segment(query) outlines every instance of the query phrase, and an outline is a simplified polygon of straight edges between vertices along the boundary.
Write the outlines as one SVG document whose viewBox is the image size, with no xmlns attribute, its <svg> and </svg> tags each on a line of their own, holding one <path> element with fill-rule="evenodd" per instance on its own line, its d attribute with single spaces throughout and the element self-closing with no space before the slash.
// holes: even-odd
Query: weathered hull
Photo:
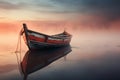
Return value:
<svg viewBox="0 0 120 80">
<path fill-rule="evenodd" d="M 71 39 L 72 36 L 68 33 L 67 32 L 63 32 L 63 33 L 51 36 L 44 34 L 40 33 L 30 30 L 28 30 L 26 24 L 24 24 L 23 27 L 24 31 L 23 29 L 22 35 L 24 36 L 24 39 L 29 49 L 30 50 L 41 49 L 46 48 L 59 47 L 67 45 L 70 43 Z"/>
<path fill-rule="evenodd" d="M 31 40 L 29 44 L 30 48 L 30 49 L 35 50 L 41 49 L 50 48 L 62 47 L 67 45 L 69 44 L 53 44 L 40 42 L 32 41 Z"/>
</svg>

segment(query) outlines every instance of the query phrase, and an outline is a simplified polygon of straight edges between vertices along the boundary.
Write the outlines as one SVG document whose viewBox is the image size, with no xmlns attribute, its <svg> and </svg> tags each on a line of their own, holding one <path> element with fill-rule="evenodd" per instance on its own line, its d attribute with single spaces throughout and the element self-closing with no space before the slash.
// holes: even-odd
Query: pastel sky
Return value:
<svg viewBox="0 0 120 80">
<path fill-rule="evenodd" d="M 75 6 L 75 4 L 72 4 L 74 5 L 70 7 L 70 5 L 65 4 L 67 3 L 63 4 L 63 3 L 56 0 L 57 1 L 53 0 L 28 0 L 30 1 L 26 0 L 11 0 L 13 1 L 7 0 L 0 0 L 0 11 L 1 9 L 0 14 L 1 14 L 0 19 L 3 20 L 11 19 L 16 20 L 64 20 L 68 19 L 73 18 L 79 13 L 75 11 L 78 11 L 73 9 L 76 7 L 76 9 L 80 6 Z M 71 2 L 70 3 L 71 5 Z"/>
<path fill-rule="evenodd" d="M 0 0 L 0 21 L 3 22 L 8 22 L 13 20 L 14 21 L 65 21 L 70 22 L 70 21 L 74 23 L 76 27 L 77 26 L 85 26 L 102 27 L 107 27 L 114 26 L 119 27 L 120 23 L 120 1 L 118 0 Z"/>
</svg>

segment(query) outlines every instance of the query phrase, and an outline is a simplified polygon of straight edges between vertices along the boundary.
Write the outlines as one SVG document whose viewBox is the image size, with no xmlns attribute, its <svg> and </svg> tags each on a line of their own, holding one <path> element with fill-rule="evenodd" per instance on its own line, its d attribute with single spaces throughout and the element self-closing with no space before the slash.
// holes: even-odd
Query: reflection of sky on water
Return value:
<svg viewBox="0 0 120 80">
<path fill-rule="evenodd" d="M 65 60 L 62 58 L 54 62 L 48 66 L 34 73 L 29 75 L 28 80 L 81 80 L 119 80 L 120 78 L 119 76 L 120 72 L 120 62 L 119 64 L 120 58 L 120 46 L 119 48 L 120 43 L 120 39 L 118 34 L 93 34 L 95 33 L 88 34 L 84 34 L 84 33 L 79 35 L 79 39 L 76 35 L 75 38 L 73 35 L 73 39 L 71 44 L 73 48 L 71 53 L 67 55 L 67 61 L 63 61 Z M 0 69 L 0 80 L 21 80 L 21 77 L 17 67 L 17 63 L 15 54 L 10 53 L 6 51 L 7 52 L 1 52 L 0 55 L 0 64 L 1 62 Z M 21 54 L 24 55 L 24 54 L 25 53 Z M 23 52 L 25 52 L 24 50 Z"/>
</svg>

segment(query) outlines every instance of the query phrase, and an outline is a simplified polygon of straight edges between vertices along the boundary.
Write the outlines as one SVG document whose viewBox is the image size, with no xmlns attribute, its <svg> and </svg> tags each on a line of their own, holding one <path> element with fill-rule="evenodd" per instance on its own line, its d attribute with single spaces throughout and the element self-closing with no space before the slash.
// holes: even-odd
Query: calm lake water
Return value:
<svg viewBox="0 0 120 80">
<path fill-rule="evenodd" d="M 55 61 L 49 65 L 33 73 L 28 76 L 28 80 L 120 80 L 120 38 L 119 33 L 107 32 L 106 33 L 102 32 L 89 32 L 79 33 L 80 32 L 73 34 L 72 43 L 71 41 L 72 52 L 71 52 L 66 56 L 66 60 L 64 60 L 64 57 L 59 59 Z M 8 43 L 2 43 L 2 39 L 1 41 L 0 52 L 0 80 L 22 80 L 22 76 L 19 72 L 17 61 L 15 53 L 13 53 L 15 49 L 17 41 L 16 36 L 14 39 L 10 41 L 9 46 Z M 23 41 L 22 44 L 22 56 L 23 58 L 26 52 L 27 52 L 27 48 Z M 9 36 L 7 36 L 6 37 L 9 41 Z"/>
</svg>

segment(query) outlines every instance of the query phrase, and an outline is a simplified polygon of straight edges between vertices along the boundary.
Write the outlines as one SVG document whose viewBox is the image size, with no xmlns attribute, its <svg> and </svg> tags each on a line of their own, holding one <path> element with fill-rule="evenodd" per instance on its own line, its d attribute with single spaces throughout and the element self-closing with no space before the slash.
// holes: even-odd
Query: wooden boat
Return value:
<svg viewBox="0 0 120 80">
<path fill-rule="evenodd" d="M 57 48 L 47 49 L 49 50 L 42 49 L 44 50 L 34 50 L 30 51 L 32 50 L 27 51 L 21 63 L 21 69 L 24 76 L 24 80 L 26 80 L 28 75 L 45 67 L 56 60 L 60 58 L 65 56 L 72 51 L 70 45 L 68 45 L 66 46 Z"/>
<path fill-rule="evenodd" d="M 20 34 L 24 36 L 25 43 L 26 43 L 29 49 L 30 50 L 46 48 L 55 47 L 59 47 L 67 45 L 70 43 L 71 39 L 72 36 L 68 33 L 65 31 L 64 32 L 59 34 L 53 35 L 52 36 L 41 33 L 36 32 L 28 29 L 26 24 L 23 24 L 23 28 L 20 33 Z"/>
</svg>

